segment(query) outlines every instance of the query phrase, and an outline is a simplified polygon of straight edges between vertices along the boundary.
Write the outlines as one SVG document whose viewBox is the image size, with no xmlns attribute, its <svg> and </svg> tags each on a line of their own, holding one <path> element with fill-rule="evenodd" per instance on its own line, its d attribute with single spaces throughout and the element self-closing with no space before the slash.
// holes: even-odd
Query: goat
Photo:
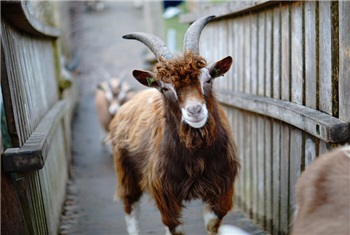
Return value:
<svg viewBox="0 0 350 235">
<path fill-rule="evenodd" d="M 139 234 L 137 218 L 139 201 L 143 193 L 149 193 L 155 200 L 168 234 L 182 234 L 179 229 L 181 213 L 184 202 L 194 199 L 201 199 L 206 204 L 204 218 L 208 234 L 216 234 L 222 219 L 233 206 L 234 181 L 240 167 L 229 122 L 222 108 L 217 102 L 212 89 L 212 81 L 216 78 L 223 75 L 230 69 L 232 62 L 232 57 L 228 56 L 209 67 L 204 58 L 199 55 L 199 38 L 203 28 L 213 16 L 200 18 L 191 25 L 185 33 L 184 42 L 184 54 L 176 58 L 161 39 L 154 35 L 140 32 L 123 35 L 124 39 L 136 39 L 149 47 L 159 61 L 154 71 L 134 70 L 133 75 L 141 84 L 157 89 L 146 89 L 138 94 L 126 104 L 122 106 L 111 123 L 110 130 L 110 139 L 112 143 L 114 155 L 114 163 L 118 181 L 116 196 L 124 203 L 128 234 Z"/>
<path fill-rule="evenodd" d="M 95 102 L 97 115 L 100 123 L 103 128 L 108 132 L 108 127 L 112 119 L 121 106 L 122 105 L 133 97 L 136 93 L 126 82 L 116 78 L 114 78 L 107 81 L 102 82 L 98 84 L 95 95 Z"/>
<path fill-rule="evenodd" d="M 295 219 L 292 230 L 292 235 L 303 234 L 350 234 L 350 150 L 350 146 L 346 146 L 324 154 L 315 160 L 301 175 L 296 184 L 296 210 Z"/>
</svg>

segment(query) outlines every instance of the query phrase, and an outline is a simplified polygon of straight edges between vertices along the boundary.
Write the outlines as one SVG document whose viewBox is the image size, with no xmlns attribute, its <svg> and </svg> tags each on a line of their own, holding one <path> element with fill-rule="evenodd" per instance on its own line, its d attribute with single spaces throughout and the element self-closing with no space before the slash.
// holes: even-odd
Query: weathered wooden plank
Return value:
<svg viewBox="0 0 350 235">
<path fill-rule="evenodd" d="M 236 109 L 231 109 L 230 114 L 231 112 L 230 119 L 232 124 L 233 122 L 234 135 L 236 143 L 236 145 L 238 149 L 238 155 L 240 159 L 241 161 L 242 159 L 241 150 L 240 145 L 241 147 L 241 141 L 242 141 L 240 137 L 240 132 L 238 116 L 238 110 Z M 241 192 L 242 194 L 241 183 L 242 175 L 240 174 L 236 180 L 235 185 L 235 190 L 236 198 L 239 200 L 236 200 L 236 205 L 239 207 L 241 207 L 241 203 L 242 197 Z"/>
<path fill-rule="evenodd" d="M 244 134 L 245 136 L 243 125 L 244 127 L 244 124 L 243 115 L 241 110 L 237 110 L 237 116 L 236 114 L 237 122 L 238 138 L 240 139 L 239 142 L 239 154 L 241 161 L 244 165 Z M 245 192 L 244 187 L 245 189 L 244 172 L 244 168 L 242 168 L 242 173 L 240 176 L 240 198 L 241 198 L 240 202 L 240 206 L 242 209 L 244 204 L 243 201 L 245 198 Z"/>
<path fill-rule="evenodd" d="M 348 17 L 350 10 L 349 3 L 339 1 L 339 82 L 334 83 L 336 63 L 334 59 L 337 37 L 334 35 L 336 24 L 332 10 L 337 3 L 310 2 L 277 3 L 282 5 L 271 10 L 271 25 L 269 25 L 268 11 L 256 11 L 230 19 L 229 27 L 233 35 L 227 49 L 232 51 L 235 63 L 232 68 L 232 75 L 235 87 L 231 90 L 230 83 L 221 83 L 220 88 L 217 93 L 220 101 L 232 107 L 249 111 L 241 113 L 240 109 L 237 113 L 238 135 L 243 140 L 237 145 L 245 150 L 240 153 L 244 156 L 241 177 L 238 181 L 243 192 L 240 196 L 243 209 L 246 204 L 251 207 L 253 218 L 261 222 L 262 215 L 266 216 L 265 229 L 268 230 L 269 207 L 273 221 L 272 233 L 288 233 L 293 211 L 294 197 L 294 184 L 301 171 L 313 161 L 318 153 L 322 153 L 330 148 L 330 143 L 349 142 L 349 109 L 341 107 L 349 107 L 350 96 L 348 86 L 349 58 L 347 50 L 342 50 L 343 45 L 349 45 L 349 21 Z M 262 118 L 254 113 L 275 118 L 271 124 L 267 118 L 261 123 Z M 339 110 L 333 109 L 338 100 L 333 98 L 335 94 L 338 98 L 337 89 L 339 89 Z M 326 97 L 330 101 L 331 107 L 327 112 L 327 105 L 322 97 Z M 259 16 L 266 14 L 266 19 L 264 25 L 260 21 Z M 321 77 L 330 79 L 331 85 L 324 84 Z M 261 189 L 261 178 L 264 178 L 263 195 L 260 195 Z M 322 26 L 324 18 L 331 21 Z M 262 147 L 265 159 L 260 157 Z M 328 30 L 331 40 L 326 41 Z M 262 144 L 260 132 L 264 133 Z M 345 18 L 341 27 L 342 16 Z M 338 111 L 340 120 L 336 119 Z M 218 19 L 213 22 L 223 22 Z M 287 123 L 298 128 L 290 127 Z M 227 87 L 229 91 L 222 91 Z M 271 189 L 271 196 L 267 195 Z M 272 127 L 269 140 L 269 131 Z M 281 98 L 285 101 L 276 100 Z M 246 159 L 246 155 L 251 156 Z M 269 151 L 271 156 L 269 160 Z"/>
<path fill-rule="evenodd" d="M 288 234 L 289 220 L 289 180 L 290 142 L 290 127 L 283 122 L 281 130 L 281 146 L 283 146 L 281 149 L 281 186 L 280 219 L 280 233 L 284 234 Z M 291 60 L 290 58 L 291 54 L 290 52 L 291 48 L 290 21 L 291 15 L 290 3 L 281 6 L 281 12 L 281 54 L 281 99 L 288 101 L 290 101 L 291 89 L 291 77 L 290 72 Z"/>
<path fill-rule="evenodd" d="M 290 5 L 289 3 L 284 5 L 281 8 L 281 77 L 281 87 L 282 85 L 281 92 L 281 99 L 289 101 L 290 99 L 290 44 Z"/>
<path fill-rule="evenodd" d="M 316 67 L 317 69 L 316 51 L 316 2 L 312 2 L 308 1 L 309 2 L 305 2 L 304 14 L 305 18 L 305 75 L 305 105 L 311 108 L 316 109 L 316 87 L 317 80 Z"/>
<path fill-rule="evenodd" d="M 217 24 L 216 28 L 217 28 L 218 42 L 217 40 L 218 52 L 218 60 L 219 60 L 227 56 L 228 48 L 227 41 L 228 35 L 227 26 L 227 20 L 223 20 L 216 22 Z"/>
<path fill-rule="evenodd" d="M 303 2 L 297 2 L 292 5 L 291 16 L 291 46 L 291 101 L 299 104 L 303 103 L 303 68 L 304 64 L 303 57 L 303 31 L 302 33 L 303 25 Z"/>
<path fill-rule="evenodd" d="M 43 169 L 38 172 L 39 173 L 38 177 L 41 182 L 41 187 L 42 199 L 45 206 L 45 213 L 47 218 L 48 224 L 48 234 L 55 234 L 57 227 L 57 221 L 59 221 L 60 214 L 62 205 L 65 197 L 65 191 L 66 187 L 65 183 L 68 177 L 68 170 L 67 172 L 68 162 L 65 157 L 64 146 L 64 140 L 63 127 L 61 124 L 57 129 L 53 140 L 55 144 L 50 147 L 49 153 L 49 157 Z"/>
<path fill-rule="evenodd" d="M 273 184 L 272 191 L 273 189 L 272 198 L 272 234 L 278 234 L 280 230 L 280 215 L 281 181 L 280 177 L 281 163 L 281 124 L 278 120 L 273 120 L 272 127 L 272 169 L 273 171 L 272 176 Z M 280 7 L 273 8 L 273 41 L 272 39 L 273 47 L 273 70 L 272 97 L 280 100 L 281 94 L 281 33 L 281 14 Z"/>
<path fill-rule="evenodd" d="M 281 158 L 280 173 L 281 171 L 280 178 L 281 187 L 280 202 L 280 229 L 281 233 L 285 235 L 288 234 L 289 226 L 290 222 L 289 213 L 289 187 L 290 189 L 289 182 L 290 160 L 290 126 L 283 123 L 281 130 L 281 147 Z"/>
<path fill-rule="evenodd" d="M 257 138 L 258 132 L 257 133 L 258 124 L 257 115 L 252 115 L 251 122 L 251 143 L 252 149 L 251 153 L 252 165 L 252 202 L 251 209 L 252 213 L 252 217 L 256 222 L 258 219 L 258 199 L 259 201 L 258 194 L 258 158 L 258 136 Z M 250 41 L 251 47 L 251 94 L 257 94 L 258 90 L 258 59 L 257 55 L 258 45 L 258 19 L 256 14 L 252 14 L 251 17 L 250 27 L 251 29 L 251 43 Z"/>
<path fill-rule="evenodd" d="M 319 143 L 318 155 L 322 155 L 324 153 L 329 152 L 327 151 L 331 150 L 331 145 L 328 143 L 324 141 L 320 140 Z"/>
<path fill-rule="evenodd" d="M 250 214 L 250 207 L 252 199 L 251 194 L 251 186 L 252 188 L 251 179 L 252 175 L 251 166 L 252 168 L 251 159 L 251 134 L 250 136 L 251 130 L 250 126 L 251 120 L 250 122 L 251 117 L 250 116 L 247 112 L 243 112 L 243 122 L 244 130 L 243 128 L 244 136 L 244 147 L 243 151 L 244 155 L 243 163 L 243 170 L 244 172 L 242 177 L 244 177 L 244 183 L 245 197 L 243 201 L 243 207 L 246 214 Z"/>
<path fill-rule="evenodd" d="M 272 10 L 268 10 L 267 12 L 266 10 L 265 23 L 265 90 L 264 92 L 265 96 L 270 97 L 272 96 L 272 82 L 273 82 L 272 78 L 273 72 L 272 74 L 273 62 L 272 60 L 273 56 L 273 50 L 272 46 L 273 40 L 272 32 L 273 34 L 272 27 L 272 14 L 273 14 Z"/>
<path fill-rule="evenodd" d="M 212 22 L 210 23 L 212 31 L 211 34 L 211 44 L 212 46 L 215 45 L 215 41 L 217 44 L 218 40 L 218 33 L 217 35 L 218 31 L 217 24 L 216 22 Z M 208 48 L 208 52 L 210 55 L 210 59 L 211 57 L 212 61 L 217 61 L 218 59 L 218 50 L 216 50 L 210 51 Z"/>
<path fill-rule="evenodd" d="M 311 136 L 312 135 L 305 134 L 305 170 L 316 158 L 316 150 L 315 137 Z"/>
<path fill-rule="evenodd" d="M 303 2 L 292 3 L 291 14 L 291 38 L 292 36 L 291 45 L 291 87 L 292 85 L 291 94 L 291 101 L 301 105 L 304 103 L 304 78 L 303 74 L 304 64 L 304 58 L 303 54 L 304 46 L 303 31 Z M 303 150 L 303 134 L 301 130 L 295 128 L 291 128 L 290 139 L 290 158 L 289 189 L 289 218 L 292 219 L 293 217 L 295 206 L 295 194 L 294 190 L 295 184 L 300 174 L 301 170 L 301 164 L 304 159 Z"/>
<path fill-rule="evenodd" d="M 219 60 L 227 56 L 227 35 L 228 33 L 226 29 L 226 21 L 220 20 L 222 21 L 214 22 L 216 30 L 216 34 L 219 35 L 220 35 L 217 39 L 217 48 L 216 53 L 217 51 L 217 56 L 215 61 Z M 220 81 L 221 86 L 227 87 L 227 78 L 221 78 Z"/>
<path fill-rule="evenodd" d="M 331 60 L 332 68 L 332 88 L 331 86 L 332 94 L 332 115 L 335 117 L 339 117 L 339 95 L 338 91 L 339 71 L 339 6 L 338 1 L 332 1 L 331 4 L 331 42 L 332 42 L 331 46 L 332 56 Z"/>
<path fill-rule="evenodd" d="M 243 59 L 240 56 L 239 48 L 241 39 L 240 37 L 239 30 L 239 25 L 236 19 L 233 24 L 234 36 L 234 50 L 236 54 L 236 62 L 234 66 L 234 71 L 233 71 L 235 78 L 234 89 L 237 91 L 239 91 L 241 86 L 242 80 L 242 79 L 240 76 L 240 70 L 243 68 L 240 68 L 240 61 Z"/>
<path fill-rule="evenodd" d="M 203 29 L 208 31 L 207 32 L 206 34 L 207 36 L 206 44 L 202 51 L 202 54 L 203 52 L 206 53 L 202 55 L 204 55 L 207 57 L 204 57 L 214 61 L 214 59 L 212 55 L 212 52 L 208 49 L 214 44 L 214 40 L 215 32 L 214 33 L 215 28 L 214 25 L 208 24 L 208 26 Z M 203 41 L 204 43 L 204 40 L 201 40 L 201 42 Z"/>
<path fill-rule="evenodd" d="M 13 147 L 19 147 L 17 153 L 22 154 L 26 151 L 39 157 L 35 159 L 27 159 L 29 163 L 37 167 L 36 162 L 40 165 L 47 159 L 44 170 L 23 173 L 17 171 L 15 180 L 18 196 L 28 230 L 28 234 L 57 234 L 57 225 L 62 203 L 65 195 L 64 191 L 66 180 L 63 176 L 67 174 L 67 164 L 50 165 L 50 160 L 59 161 L 67 161 L 65 154 L 65 145 L 62 131 L 55 132 L 58 125 L 62 129 L 62 117 L 65 113 L 62 108 L 53 113 L 48 110 L 56 103 L 58 96 L 57 76 L 60 72 L 56 71 L 54 49 L 55 45 L 54 41 L 59 35 L 59 30 L 36 20 L 29 10 L 29 1 L 13 1 L 2 3 L 3 10 L 1 26 L 2 38 L 2 56 L 6 62 L 6 88 L 9 92 L 9 96 L 4 97 L 12 109 L 12 117 L 17 120 L 11 124 L 18 140 Z M 11 164 L 24 170 L 21 160 L 19 165 Z M 57 134 L 62 138 L 58 143 L 55 138 Z M 47 122 L 46 117 L 51 115 L 52 122 Z M 50 146 L 58 150 L 52 152 Z M 60 185 L 53 183 L 57 180 Z M 41 174 L 46 170 L 46 174 Z M 61 196 L 61 200 L 56 199 Z M 14 161 L 19 159 L 10 159 Z M 57 189 L 61 190 L 59 194 Z"/>
<path fill-rule="evenodd" d="M 233 27 L 233 20 L 227 20 L 227 44 L 227 48 L 226 55 L 228 55 L 232 56 L 233 60 L 233 65 L 232 63 L 231 67 L 226 76 L 227 81 L 227 85 L 228 89 L 233 90 L 234 90 L 234 80 L 238 79 L 235 77 L 234 76 L 234 67 L 237 62 L 238 58 L 239 59 L 235 50 L 234 49 L 234 39 L 235 33 Z"/>
<path fill-rule="evenodd" d="M 304 20 L 305 40 L 305 97 L 305 105 L 313 109 L 317 109 L 317 80 L 318 82 L 317 64 L 318 62 L 316 56 L 317 45 L 316 36 L 316 2 L 305 2 L 304 9 L 304 14 L 305 22 Z M 316 157 L 316 149 L 315 138 L 309 134 L 305 134 L 305 166 L 308 166 Z"/>
<path fill-rule="evenodd" d="M 30 209 L 30 216 L 31 217 L 27 218 L 27 224 L 29 221 L 32 225 L 35 232 L 35 234 L 43 234 L 43 226 L 40 226 L 40 221 L 35 220 L 35 218 L 39 218 L 39 220 L 41 219 L 39 212 L 40 208 L 37 207 L 37 197 L 35 185 L 34 181 L 35 176 L 35 172 L 30 172 L 25 176 L 26 178 L 26 188 L 28 191 L 27 193 L 30 195 L 24 195 L 24 197 L 28 197 L 29 201 Z"/>
<path fill-rule="evenodd" d="M 265 184 L 265 211 L 264 215 L 265 219 L 265 224 L 264 229 L 270 233 L 272 232 L 272 184 L 272 143 L 272 120 L 269 118 L 264 118 L 265 128 L 264 138 L 265 158 L 265 171 L 264 175 L 265 181 L 264 186 Z M 272 96 L 272 57 L 273 52 L 272 47 L 272 9 L 266 11 L 265 28 L 265 90 L 264 92 L 265 96 L 270 97 Z"/>
<path fill-rule="evenodd" d="M 281 92 L 281 53 L 282 49 L 281 48 L 281 12 L 279 7 L 273 9 L 273 41 L 272 39 L 273 45 L 273 97 L 277 99 L 281 97 L 280 90 Z"/>
<path fill-rule="evenodd" d="M 258 46 L 257 50 L 258 66 L 257 72 L 258 84 L 258 93 L 256 94 L 263 96 L 265 92 L 265 35 L 265 12 L 262 12 L 257 14 L 258 22 L 258 43 L 257 41 Z"/>
<path fill-rule="evenodd" d="M 5 151 L 2 155 L 3 167 L 6 172 L 23 172 L 36 170 L 40 169 L 44 166 L 48 151 L 50 145 L 52 141 L 53 135 L 65 112 L 66 108 L 66 101 L 60 101 L 46 114 L 32 134 L 21 148 L 10 148 Z"/>
<path fill-rule="evenodd" d="M 274 118 L 283 121 L 327 142 L 332 143 L 344 143 L 349 138 L 349 123 L 343 121 L 324 113 L 301 105 L 286 101 L 265 97 L 250 95 L 238 92 L 233 92 L 225 90 L 221 90 L 217 94 L 219 101 L 227 105 L 242 109 Z"/>
<path fill-rule="evenodd" d="M 233 64 L 237 63 L 238 58 L 236 53 L 233 48 L 233 30 L 232 26 L 233 22 L 232 20 L 227 20 L 227 24 L 226 22 L 227 28 L 227 42 L 226 40 L 227 48 L 226 55 L 230 55 L 233 59 Z M 227 86 L 229 89 L 233 89 L 232 83 L 233 85 L 233 80 L 236 79 L 233 75 L 233 69 L 234 65 L 232 65 L 230 70 L 229 70 L 225 76 L 227 77 Z"/>
<path fill-rule="evenodd" d="M 303 156 L 303 134 L 301 130 L 294 128 L 290 128 L 291 132 L 290 133 L 290 158 L 289 169 L 290 167 L 289 176 L 289 204 L 288 211 L 290 220 L 291 222 L 295 211 L 295 185 L 299 176 L 301 172 L 301 167 Z"/>
<path fill-rule="evenodd" d="M 233 15 L 241 14 L 245 12 L 260 9 L 270 5 L 274 5 L 279 2 L 274 1 L 258 0 L 256 1 L 232 1 L 218 5 L 212 7 L 203 11 L 192 12 L 188 14 L 181 15 L 180 18 L 180 22 L 182 23 L 186 23 L 192 22 L 199 18 L 203 16 L 210 15 L 215 15 L 218 17 L 235 16 Z"/>
<path fill-rule="evenodd" d="M 257 115 L 251 115 L 251 139 L 252 137 L 251 145 L 251 149 L 252 169 L 252 186 L 251 190 L 252 196 L 252 205 L 251 203 L 252 218 L 256 221 L 258 220 L 257 216 L 258 208 L 258 173 L 257 175 L 258 169 L 258 148 L 257 146 L 258 142 L 257 138 L 258 130 L 257 132 L 258 127 L 257 120 Z"/>
<path fill-rule="evenodd" d="M 203 30 L 201 34 L 201 37 L 199 47 L 201 55 L 205 58 L 208 59 L 210 58 L 208 54 L 208 50 L 210 43 L 211 30 L 213 26 L 210 24 L 208 24 Z"/>
<path fill-rule="evenodd" d="M 264 119 L 265 129 L 264 147 L 265 149 L 265 164 L 264 171 L 265 169 L 264 175 L 265 183 L 264 181 L 265 188 L 264 193 L 265 191 L 265 210 L 264 214 L 265 220 L 265 230 L 269 232 L 270 234 L 272 231 L 272 222 L 273 200 L 272 196 L 273 184 L 273 163 L 272 144 L 273 140 L 272 133 L 272 121 L 269 117 Z"/>
<path fill-rule="evenodd" d="M 339 83 L 338 87 L 339 91 L 339 118 L 345 121 L 350 122 L 350 81 L 349 77 L 350 71 L 350 23 L 349 25 L 350 19 L 350 2 L 346 1 L 340 1 L 339 4 Z"/>
<path fill-rule="evenodd" d="M 244 73 L 244 92 L 246 93 L 250 93 L 251 91 L 251 47 L 250 43 L 251 39 L 250 35 L 251 31 L 250 26 L 250 22 L 251 20 L 250 15 L 246 15 L 243 20 L 242 24 L 244 24 L 245 25 L 244 30 L 244 40 L 243 38 L 244 44 L 244 67 L 243 65 Z"/>
<path fill-rule="evenodd" d="M 53 59 L 52 44 L 52 40 L 31 38 L 27 35 L 23 35 L 16 30 L 5 20 L 1 24 L 3 35 L 2 40 L 5 62 L 7 69 L 7 83 L 11 96 L 9 97 L 4 97 L 5 105 L 8 105 L 7 99 L 11 97 L 16 129 L 16 133 L 11 133 L 18 136 L 19 147 L 23 144 L 29 136 L 47 110 L 58 97 L 57 83 Z M 41 63 L 42 59 L 47 63 Z M 20 98 L 14 98 L 19 95 Z"/>
<path fill-rule="evenodd" d="M 27 32 L 36 36 L 54 37 L 58 37 L 60 33 L 59 29 L 49 25 L 43 22 L 36 19 L 29 9 L 28 2 L 22 1 L 5 1 L 1 4 L 2 10 L 2 15 L 14 25 L 22 31 Z"/>
<path fill-rule="evenodd" d="M 318 16 L 319 22 L 319 77 L 319 92 L 318 90 L 319 98 L 318 96 L 319 110 L 320 110 L 329 114 L 332 115 L 333 111 L 332 92 L 332 54 L 332 23 L 331 2 L 318 2 L 319 8 Z M 329 150 L 329 146 L 323 141 L 319 141 L 319 154 L 325 153 Z"/>
<path fill-rule="evenodd" d="M 264 227 L 265 202 L 265 190 L 264 192 L 265 184 L 265 178 L 264 174 L 265 170 L 265 151 L 264 147 L 265 141 L 264 142 L 265 135 L 264 131 L 265 127 L 264 126 L 264 119 L 260 114 L 257 118 L 258 131 L 257 135 L 258 161 L 257 169 L 258 181 L 258 212 L 257 210 L 258 216 L 258 224 L 262 227 Z M 257 50 L 258 64 L 257 74 L 258 86 L 258 95 L 264 96 L 265 90 L 265 12 L 257 13 L 258 23 L 258 46 Z"/>
<path fill-rule="evenodd" d="M 242 92 L 244 91 L 244 83 L 245 85 L 244 76 L 244 49 L 243 51 L 245 42 L 246 43 L 244 40 L 244 29 L 245 25 L 242 23 L 244 22 L 242 18 L 243 17 L 241 17 L 237 19 L 237 26 L 238 46 L 237 50 L 239 58 L 241 58 L 237 61 L 238 63 L 238 69 L 239 85 L 238 90 Z"/>
<path fill-rule="evenodd" d="M 13 180 L 10 174 L 6 174 L 2 169 L 1 174 L 1 198 L 2 196 L 1 205 L 1 216 L 3 220 L 1 224 L 1 234 L 29 234 L 23 217 L 23 213 L 21 209 L 21 206 L 18 200 L 12 200 L 17 197 L 15 185 L 13 184 Z M 5 217 L 7 222 L 4 222 Z M 3 144 L 1 140 L 1 145 Z"/>
<path fill-rule="evenodd" d="M 257 149 L 257 178 L 258 176 L 257 182 L 258 186 L 257 191 L 258 199 L 257 197 L 258 206 L 257 210 L 258 208 L 257 214 L 258 224 L 263 227 L 264 227 L 265 204 L 265 174 L 264 176 L 265 170 L 265 133 L 264 118 L 261 116 L 257 116 Z"/>
<path fill-rule="evenodd" d="M 257 57 L 258 44 L 257 40 L 258 36 L 258 23 L 256 14 L 252 14 L 251 16 L 250 33 L 251 39 L 250 43 L 251 51 L 251 62 L 250 60 L 251 68 L 251 94 L 257 94 L 258 88 L 257 86 L 258 82 L 258 71 L 257 73 L 258 65 Z"/>
<path fill-rule="evenodd" d="M 320 110 L 332 115 L 332 59 L 331 61 L 332 55 L 332 47 L 331 22 L 331 1 L 325 1 L 323 2 L 319 2 L 319 64 L 319 74 L 320 78 L 319 85 L 319 106 Z"/>
<path fill-rule="evenodd" d="M 274 119 L 272 128 L 273 128 L 272 146 L 273 164 L 273 204 L 272 202 L 273 208 L 273 212 L 272 219 L 273 217 L 272 228 L 272 233 L 277 235 L 280 230 L 280 226 L 281 198 L 281 183 L 282 185 L 281 178 L 281 122 L 275 120 Z"/>
</svg>

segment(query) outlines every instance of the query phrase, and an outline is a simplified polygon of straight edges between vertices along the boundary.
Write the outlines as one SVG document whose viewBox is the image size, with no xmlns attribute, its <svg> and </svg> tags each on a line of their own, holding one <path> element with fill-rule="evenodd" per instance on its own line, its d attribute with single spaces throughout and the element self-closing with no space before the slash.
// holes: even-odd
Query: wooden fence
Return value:
<svg viewBox="0 0 350 235">
<path fill-rule="evenodd" d="M 229 55 L 233 56 L 233 66 L 225 78 L 217 78 L 215 85 L 217 96 L 226 109 L 231 122 L 242 162 L 242 169 L 236 184 L 236 205 L 267 231 L 272 234 L 288 234 L 295 208 L 294 187 L 300 173 L 320 154 L 340 144 L 349 143 L 350 99 L 350 2 L 344 1 L 323 2 L 307 1 L 279 2 L 275 1 L 249 1 L 239 2 L 234 1 L 180 17 L 182 22 L 191 22 L 204 15 L 214 15 L 218 17 L 208 24 L 202 33 L 200 47 L 202 55 L 208 60 L 213 62 Z"/>
<path fill-rule="evenodd" d="M 59 29 L 40 21 L 33 14 L 33 7 L 30 1 L 13 1 L 11 2 L 2 2 L 1 30 L 2 34 L 1 41 L 2 46 L 1 55 L 2 70 L 1 75 L 1 85 L 8 131 L 11 141 L 11 145 L 2 155 L 2 206 L 2 233 L 7 234 L 56 234 L 65 193 L 66 182 L 68 177 L 68 167 L 70 159 L 70 133 L 66 131 L 70 126 L 71 113 L 73 108 L 73 103 L 67 99 L 60 99 L 60 96 L 67 97 L 60 93 L 61 74 L 59 58 Z M 49 12 L 50 15 L 55 12 Z"/>
</svg>

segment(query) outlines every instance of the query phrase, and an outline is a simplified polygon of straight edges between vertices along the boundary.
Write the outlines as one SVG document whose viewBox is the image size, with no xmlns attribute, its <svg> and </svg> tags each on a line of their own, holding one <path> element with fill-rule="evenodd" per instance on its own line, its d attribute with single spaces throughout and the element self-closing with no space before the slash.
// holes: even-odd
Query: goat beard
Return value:
<svg viewBox="0 0 350 235">
<path fill-rule="evenodd" d="M 181 122 L 179 130 L 179 135 L 181 139 L 184 143 L 186 147 L 186 148 L 193 149 L 198 149 L 207 147 L 212 145 L 212 144 L 216 138 L 217 134 L 217 131 L 215 127 L 215 121 L 213 117 L 211 116 L 210 115 L 206 123 L 203 127 L 199 128 L 194 128 L 184 122 Z"/>
</svg>

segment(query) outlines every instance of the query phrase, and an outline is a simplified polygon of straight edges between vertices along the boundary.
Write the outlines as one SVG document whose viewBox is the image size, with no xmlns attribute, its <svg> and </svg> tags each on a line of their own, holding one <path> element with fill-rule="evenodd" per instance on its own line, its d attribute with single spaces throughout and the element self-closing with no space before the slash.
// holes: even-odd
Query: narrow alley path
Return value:
<svg viewBox="0 0 350 235">
<path fill-rule="evenodd" d="M 134 86 L 140 86 L 131 76 L 131 71 L 136 68 L 144 69 L 144 56 L 146 48 L 143 44 L 122 39 L 122 35 L 131 31 L 145 31 L 142 9 L 136 8 L 131 0 L 123 2 L 107 2 L 104 11 L 90 12 L 85 11 L 83 2 L 76 2 L 73 30 L 75 47 L 80 57 L 77 80 L 77 85 L 79 93 L 79 100 L 72 128 L 73 138 L 73 153 L 72 172 L 73 178 L 69 184 L 67 198 L 73 202 L 71 206 L 67 206 L 66 211 L 67 216 L 61 227 L 61 234 L 89 234 L 93 235 L 126 234 L 124 215 L 121 203 L 113 201 L 116 182 L 112 158 L 108 150 L 101 143 L 104 135 L 96 117 L 94 102 L 94 93 L 97 83 L 111 77 L 127 76 L 127 81 Z M 148 196 L 144 196 L 141 203 L 140 226 L 141 234 L 166 234 L 158 211 Z M 188 204 L 188 208 L 184 210 L 184 231 L 191 235 L 205 234 L 201 203 L 196 201 Z M 223 222 L 229 224 L 235 224 L 254 234 L 264 234 L 239 213 L 230 213 Z"/>
</svg>

